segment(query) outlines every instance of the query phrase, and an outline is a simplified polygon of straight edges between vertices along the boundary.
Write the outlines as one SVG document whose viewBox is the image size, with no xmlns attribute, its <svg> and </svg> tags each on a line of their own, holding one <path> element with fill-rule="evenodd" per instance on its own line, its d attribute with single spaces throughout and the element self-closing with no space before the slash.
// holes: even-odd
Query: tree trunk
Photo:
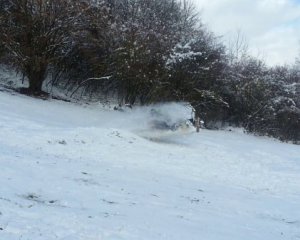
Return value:
<svg viewBox="0 0 300 240">
<path fill-rule="evenodd" d="M 42 94 L 42 86 L 44 79 L 44 74 L 40 72 L 38 72 L 31 76 L 28 76 L 29 84 L 29 89 L 28 87 L 29 94 L 38 95 Z"/>
<path fill-rule="evenodd" d="M 42 58 L 36 58 L 32 66 L 29 66 L 27 70 L 27 75 L 29 82 L 29 86 L 28 90 L 29 94 L 37 95 L 37 96 L 42 94 L 42 88 L 43 82 L 45 79 L 46 72 L 47 66 L 43 60 Z"/>
<path fill-rule="evenodd" d="M 198 116 L 196 119 L 196 132 L 199 132 L 200 130 L 200 119 Z"/>
<path fill-rule="evenodd" d="M 29 92 L 35 95 L 37 95 L 41 93 L 42 91 L 42 81 L 35 81 L 29 80 Z"/>
</svg>

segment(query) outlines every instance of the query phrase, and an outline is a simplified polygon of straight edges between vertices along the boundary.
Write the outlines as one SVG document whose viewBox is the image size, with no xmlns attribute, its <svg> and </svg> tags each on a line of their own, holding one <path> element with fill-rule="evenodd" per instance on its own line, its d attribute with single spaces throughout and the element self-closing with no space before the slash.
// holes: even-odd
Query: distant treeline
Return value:
<svg viewBox="0 0 300 240">
<path fill-rule="evenodd" d="M 295 65 L 269 67 L 261 60 L 251 57 L 248 53 L 246 44 L 239 33 L 230 47 L 225 47 L 221 38 L 216 36 L 203 25 L 191 2 L 184 0 L 77 0 L 0 0 L 0 55 L 2 64 L 8 64 L 20 72 L 29 83 L 28 94 L 40 94 L 46 78 L 51 80 L 47 83 L 62 89 L 70 95 L 79 93 L 86 94 L 114 96 L 118 98 L 120 103 L 139 104 L 168 101 L 186 101 L 191 103 L 198 115 L 205 121 L 206 127 L 214 128 L 223 124 L 230 124 L 244 127 L 247 131 L 300 143 L 300 64 L 295 60 Z"/>
</svg>

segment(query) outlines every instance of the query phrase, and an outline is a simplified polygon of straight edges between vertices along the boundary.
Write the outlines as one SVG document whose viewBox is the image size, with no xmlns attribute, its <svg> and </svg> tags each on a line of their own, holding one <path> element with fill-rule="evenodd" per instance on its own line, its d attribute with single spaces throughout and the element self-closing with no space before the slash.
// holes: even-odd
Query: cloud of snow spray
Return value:
<svg viewBox="0 0 300 240">
<path fill-rule="evenodd" d="M 193 110 L 191 106 L 187 103 L 182 102 L 180 103 L 169 103 L 157 104 L 148 106 L 138 107 L 131 109 L 127 108 L 124 112 L 118 113 L 119 117 L 117 125 L 121 128 L 125 128 L 134 132 L 138 134 L 143 137 L 150 138 L 159 138 L 164 137 L 175 134 L 188 132 L 194 129 L 192 127 L 187 120 L 193 117 Z"/>
</svg>

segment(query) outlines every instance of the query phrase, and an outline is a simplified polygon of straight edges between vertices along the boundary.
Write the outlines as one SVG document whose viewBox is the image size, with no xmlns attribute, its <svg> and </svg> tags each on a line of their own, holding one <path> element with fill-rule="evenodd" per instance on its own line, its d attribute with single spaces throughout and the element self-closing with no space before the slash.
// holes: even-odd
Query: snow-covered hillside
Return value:
<svg viewBox="0 0 300 240">
<path fill-rule="evenodd" d="M 149 108 L 141 108 L 124 112 L 113 111 L 96 106 L 78 105 L 53 100 L 49 101 L 38 100 L 23 96 L 0 92 L 0 239 L 7 240 L 157 240 L 215 240 L 219 239 L 238 240 L 253 240 L 300 239 L 300 147 L 283 143 L 270 139 L 246 135 L 238 131 L 209 131 L 203 130 L 198 134 L 193 131 L 184 130 L 171 134 L 159 131 L 153 132 L 149 126 Z M 174 105 L 159 107 L 179 112 L 184 106 Z M 174 116 L 170 115 L 170 121 L 174 120 Z"/>
</svg>

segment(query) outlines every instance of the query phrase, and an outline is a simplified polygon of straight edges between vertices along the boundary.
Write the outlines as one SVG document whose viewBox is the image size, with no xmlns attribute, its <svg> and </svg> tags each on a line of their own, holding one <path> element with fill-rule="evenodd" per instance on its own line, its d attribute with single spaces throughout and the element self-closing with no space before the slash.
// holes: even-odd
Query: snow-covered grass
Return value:
<svg viewBox="0 0 300 240">
<path fill-rule="evenodd" d="M 300 239 L 300 147 L 265 138 L 250 136 L 238 131 L 211 131 L 203 130 L 198 134 L 193 131 L 179 131 L 174 134 L 151 130 L 149 120 L 149 107 L 121 112 L 104 109 L 99 106 L 80 105 L 52 100 L 48 101 L 34 99 L 24 96 L 0 92 L 0 240 L 50 240 L 54 239 L 65 240 L 209 240 L 223 239 L 252 240 Z M 171 113 L 177 112 L 181 116 L 182 105 L 157 106 L 158 109 L 171 109 L 169 119 L 175 120 Z"/>
</svg>

